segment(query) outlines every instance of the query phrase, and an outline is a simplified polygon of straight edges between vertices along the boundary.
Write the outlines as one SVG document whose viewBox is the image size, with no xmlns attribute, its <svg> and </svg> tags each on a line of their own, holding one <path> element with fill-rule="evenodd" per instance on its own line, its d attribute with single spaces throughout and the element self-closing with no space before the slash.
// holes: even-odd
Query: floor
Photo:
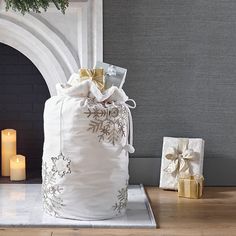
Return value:
<svg viewBox="0 0 236 236">
<path fill-rule="evenodd" d="M 205 188 L 204 197 L 203 199 L 192 200 L 188 199 L 178 198 L 176 192 L 172 191 L 167 191 L 161 190 L 155 187 L 148 187 L 146 190 L 149 196 L 154 213 L 158 220 L 159 229 L 79 229 L 16 229 L 0 229 L 0 236 L 10 236 L 14 235 L 21 236 L 90 236 L 96 235 L 103 236 L 121 235 L 148 236 L 156 236 L 160 235 L 165 236 L 173 236 L 177 235 L 182 236 L 189 235 L 193 236 L 198 235 L 204 235 L 202 236 L 212 235 L 216 236 L 220 235 L 224 235 L 228 236 L 232 235 L 236 235 L 236 187 L 211 187 Z"/>
</svg>

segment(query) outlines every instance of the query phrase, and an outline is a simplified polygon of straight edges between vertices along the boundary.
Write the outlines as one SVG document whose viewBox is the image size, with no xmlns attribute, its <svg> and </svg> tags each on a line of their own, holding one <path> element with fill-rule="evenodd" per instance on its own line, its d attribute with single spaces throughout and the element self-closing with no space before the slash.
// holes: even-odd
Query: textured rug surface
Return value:
<svg viewBox="0 0 236 236">
<path fill-rule="evenodd" d="M 41 184 L 0 184 L 0 227 L 65 227 L 88 228 L 90 227 L 95 228 L 156 228 L 156 223 L 146 194 L 142 186 L 140 185 L 129 186 L 128 195 L 128 208 L 125 216 L 107 220 L 97 221 L 83 221 L 64 219 L 55 218 L 43 213 L 42 209 L 41 194 Z"/>
</svg>

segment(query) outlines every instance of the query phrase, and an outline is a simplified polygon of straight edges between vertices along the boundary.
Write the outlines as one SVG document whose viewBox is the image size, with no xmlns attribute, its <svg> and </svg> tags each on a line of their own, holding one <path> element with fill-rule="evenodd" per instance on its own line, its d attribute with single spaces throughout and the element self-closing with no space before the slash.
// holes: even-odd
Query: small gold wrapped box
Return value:
<svg viewBox="0 0 236 236">
<path fill-rule="evenodd" d="M 203 191 L 203 183 L 204 179 L 203 176 L 195 175 L 193 176 L 180 176 L 178 182 L 178 196 L 180 197 L 196 199 L 201 198 Z"/>
<path fill-rule="evenodd" d="M 87 69 L 83 68 L 79 70 L 80 78 L 80 82 L 85 81 L 83 80 L 88 80 L 88 79 L 93 81 L 98 88 L 102 91 L 105 89 L 105 82 L 104 71 L 101 67 L 101 69 Z"/>
</svg>

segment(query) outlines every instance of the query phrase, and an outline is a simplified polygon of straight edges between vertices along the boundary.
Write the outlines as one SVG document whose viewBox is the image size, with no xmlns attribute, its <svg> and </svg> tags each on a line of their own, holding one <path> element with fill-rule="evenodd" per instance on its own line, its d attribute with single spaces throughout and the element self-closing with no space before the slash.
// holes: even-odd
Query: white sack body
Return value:
<svg viewBox="0 0 236 236">
<path fill-rule="evenodd" d="M 76 84 L 76 80 L 67 86 L 57 85 L 58 95 L 51 98 L 45 103 L 44 120 L 45 143 L 44 143 L 42 175 L 43 179 L 42 190 L 44 208 L 45 212 L 57 217 L 68 218 L 82 220 L 98 220 L 111 218 L 125 214 L 127 203 L 127 190 L 129 177 L 128 170 L 128 153 L 130 145 L 128 143 L 130 110 L 125 102 L 128 98 L 123 91 L 117 88 L 111 88 L 104 96 L 91 81 L 85 81 L 80 84 Z M 107 103 L 112 96 L 113 103 Z"/>
</svg>

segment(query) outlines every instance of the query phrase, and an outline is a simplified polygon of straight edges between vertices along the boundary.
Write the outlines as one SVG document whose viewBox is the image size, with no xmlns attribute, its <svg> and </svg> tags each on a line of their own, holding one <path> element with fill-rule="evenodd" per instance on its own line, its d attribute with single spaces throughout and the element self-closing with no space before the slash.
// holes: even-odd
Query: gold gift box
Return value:
<svg viewBox="0 0 236 236">
<path fill-rule="evenodd" d="M 81 69 L 79 70 L 80 78 L 80 82 L 81 82 L 88 79 L 92 80 L 101 91 L 103 91 L 105 88 L 105 83 L 104 70 L 102 68 L 96 69 L 88 69 L 84 68 L 86 69 Z"/>
<path fill-rule="evenodd" d="M 196 199 L 201 198 L 201 197 L 203 193 L 203 184 L 204 180 L 203 176 L 193 175 L 195 176 L 180 176 L 178 182 L 178 196 L 180 197 Z"/>
</svg>

